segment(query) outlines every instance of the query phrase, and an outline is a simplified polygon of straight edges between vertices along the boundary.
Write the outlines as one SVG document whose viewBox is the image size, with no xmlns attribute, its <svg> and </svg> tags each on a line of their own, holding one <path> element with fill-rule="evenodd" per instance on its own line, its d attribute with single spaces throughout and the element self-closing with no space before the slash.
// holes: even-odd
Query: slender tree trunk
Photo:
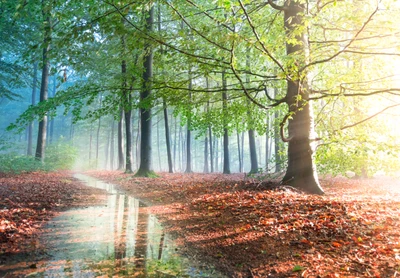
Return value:
<svg viewBox="0 0 400 278">
<path fill-rule="evenodd" d="M 111 131 L 110 149 L 110 170 L 114 170 L 114 159 L 115 141 L 115 121 L 114 119 L 112 120 Z"/>
<path fill-rule="evenodd" d="M 51 144 L 53 142 L 54 138 L 54 125 L 55 119 L 53 116 L 49 121 L 49 143 Z M 54 75 L 53 78 L 53 88 L 52 93 L 50 97 L 55 97 L 57 88 L 57 82 L 56 75 Z"/>
<path fill-rule="evenodd" d="M 38 74 L 38 64 L 36 61 L 34 64 L 33 78 L 32 83 L 32 94 L 31 103 L 33 107 L 36 103 L 36 93 Z M 34 121 L 31 121 L 28 127 L 28 138 L 27 155 L 32 157 L 33 153 L 32 149 L 33 145 L 33 135 Z"/>
<path fill-rule="evenodd" d="M 169 173 L 173 173 L 173 167 L 171 151 L 171 147 L 170 132 L 168 120 L 168 112 L 166 102 L 164 98 L 163 99 L 163 105 L 164 121 L 165 129 L 166 145 L 167 151 L 168 165 Z"/>
<path fill-rule="evenodd" d="M 117 170 L 123 170 L 124 168 L 124 154 L 123 147 L 124 149 L 123 140 L 123 130 L 124 112 L 123 107 L 120 107 L 120 115 L 118 123 L 118 136 L 117 140 L 118 154 L 118 166 Z"/>
<path fill-rule="evenodd" d="M 138 113 L 138 118 L 137 133 L 135 145 L 136 145 L 136 159 L 137 169 L 139 168 L 140 154 L 140 147 L 141 129 L 141 115 L 140 117 L 141 112 L 139 108 Z"/>
<path fill-rule="evenodd" d="M 241 148 L 240 139 L 239 132 L 237 129 L 237 138 L 238 154 L 239 169 L 239 173 L 243 172 L 242 171 L 242 163 L 241 152 Z"/>
<path fill-rule="evenodd" d="M 179 125 L 179 130 L 178 137 L 179 141 L 178 142 L 178 147 L 177 145 L 178 149 L 179 170 L 181 173 L 182 169 L 182 163 L 183 165 L 182 158 L 182 147 L 183 149 L 182 144 L 183 146 L 182 139 L 182 127 L 183 126 Z"/>
<path fill-rule="evenodd" d="M 179 144 L 178 147 L 177 144 L 179 141 L 177 137 L 177 124 L 178 120 L 179 119 L 175 118 L 174 131 L 174 137 L 173 154 L 173 160 L 175 172 L 177 168 L 176 151 L 177 147 L 179 148 Z"/>
<path fill-rule="evenodd" d="M 142 106 L 140 109 L 141 113 L 141 120 L 140 161 L 140 165 L 138 170 L 135 176 L 154 176 L 155 174 L 152 170 L 152 131 L 151 108 Z M 145 44 L 145 54 L 144 61 L 143 68 L 144 66 L 143 79 L 143 86 L 142 90 L 140 94 L 140 98 L 141 102 L 148 100 L 151 94 L 151 85 L 153 73 L 152 69 L 153 65 L 153 52 L 152 47 L 147 41 Z M 146 19 L 146 28 L 147 32 L 151 33 L 153 29 L 154 17 L 154 6 L 152 6 Z"/>
<path fill-rule="evenodd" d="M 218 172 L 219 170 L 219 137 L 218 139 L 215 135 L 214 137 L 215 141 L 214 140 L 215 156 L 215 171 Z"/>
<path fill-rule="evenodd" d="M 249 129 L 251 130 L 248 130 L 249 142 L 250 154 L 251 168 L 250 173 L 257 173 L 258 171 L 258 165 L 257 154 L 255 138 L 254 130 L 253 129 Z"/>
<path fill-rule="evenodd" d="M 187 119 L 187 124 L 186 143 L 186 168 L 185 173 L 190 173 L 193 171 L 192 168 L 192 164 L 191 135 L 191 115 L 192 111 L 189 111 L 188 110 Z M 189 69 L 189 107 L 188 109 L 190 110 L 191 105 L 190 104 L 192 100 L 192 94 L 191 92 L 192 88 L 192 84 L 191 69 Z"/>
<path fill-rule="evenodd" d="M 157 114 L 157 122 L 156 126 L 157 144 L 157 148 L 158 164 L 158 168 L 161 173 L 162 170 L 161 157 L 160 144 L 160 140 L 159 127 L 160 117 L 159 119 L 159 114 Z"/>
<path fill-rule="evenodd" d="M 104 150 L 105 160 L 104 165 L 104 169 L 107 169 L 108 165 L 109 154 L 110 150 L 110 133 L 108 133 L 107 136 L 107 140 Z"/>
<path fill-rule="evenodd" d="M 274 142 L 275 162 L 275 172 L 277 173 L 282 171 L 283 158 L 281 154 L 280 145 L 281 145 L 280 142 L 281 142 L 279 126 L 277 125 L 275 125 L 274 132 Z M 275 111 L 274 116 L 277 122 L 280 117 L 280 115 L 279 111 Z"/>
<path fill-rule="evenodd" d="M 43 60 L 42 75 L 41 85 L 40 92 L 40 102 L 44 102 L 48 97 L 48 91 L 49 73 L 50 63 L 48 55 L 50 49 L 52 30 L 52 24 L 50 16 L 51 10 L 50 4 L 47 4 L 45 0 L 42 0 L 42 12 L 44 19 L 44 26 L 45 24 L 44 33 L 44 42 L 42 60 Z M 45 153 L 47 130 L 47 114 L 45 114 L 39 122 L 38 133 L 37 145 L 35 154 L 35 158 L 43 163 L 45 158 Z"/>
<path fill-rule="evenodd" d="M 95 160 L 96 165 L 96 169 L 98 169 L 99 152 L 100 138 L 101 121 L 101 117 L 99 117 L 98 124 L 97 132 L 96 137 L 96 156 Z"/>
<path fill-rule="evenodd" d="M 311 143 L 314 138 L 314 127 L 312 106 L 309 100 L 309 92 L 307 86 L 307 81 L 297 76 L 292 76 L 287 82 L 287 92 L 286 97 L 289 110 L 292 114 L 292 118 L 289 122 L 288 126 L 289 134 L 288 159 L 288 165 L 286 173 L 282 181 L 293 186 L 310 193 L 323 194 L 323 191 L 319 183 L 313 156 L 314 150 Z M 305 4 L 287 0 L 285 4 L 284 19 L 285 27 L 288 37 L 293 35 L 303 23 L 305 11 Z M 300 68 L 307 61 L 306 50 L 308 42 L 304 31 L 296 36 L 297 44 L 286 43 L 286 50 L 288 56 L 300 53 L 304 53 L 302 58 L 297 59 Z"/>
<path fill-rule="evenodd" d="M 92 123 L 90 126 L 89 142 L 89 166 L 91 166 L 92 154 L 92 142 L 93 138 L 92 131 Z"/>
<path fill-rule="evenodd" d="M 125 173 L 133 173 L 133 164 L 132 145 L 132 126 L 131 121 L 132 111 L 133 110 L 129 109 L 125 112 L 125 120 L 126 140 L 126 160 Z M 131 97 L 130 92 L 128 98 L 131 99 Z"/>
<path fill-rule="evenodd" d="M 268 115 L 269 115 L 268 110 L 267 113 L 267 125 L 266 132 L 265 149 L 265 170 L 267 174 L 269 171 L 269 156 L 270 152 L 269 147 L 269 133 L 270 123 Z"/>
<path fill-rule="evenodd" d="M 132 146 L 132 126 L 131 122 L 132 114 L 132 106 L 131 108 L 132 98 L 131 91 L 127 87 L 127 69 L 126 60 L 122 60 L 121 64 L 122 84 L 122 94 L 124 102 L 123 105 L 125 106 L 121 109 L 124 113 L 125 123 L 126 148 L 125 167 L 125 173 L 133 173 L 133 169 Z M 121 42 L 123 50 L 124 51 L 123 56 L 125 55 L 125 40 L 124 35 L 121 39 Z M 119 164 L 124 163 L 123 159 L 119 161 Z M 120 171 L 124 166 L 119 165 Z M 121 153 L 121 157 L 123 157 L 123 153 Z M 121 120 L 122 118 L 122 112 L 121 114 Z"/>
<path fill-rule="evenodd" d="M 207 135 L 205 136 L 204 145 L 204 173 L 209 173 L 209 167 L 208 163 L 209 165 L 208 158 L 208 137 Z"/>
<path fill-rule="evenodd" d="M 229 135 L 227 125 L 228 122 L 227 117 L 228 117 L 227 112 L 227 99 L 228 101 L 227 92 L 227 83 L 225 75 L 225 71 L 222 72 L 223 93 L 222 91 L 223 109 L 223 124 L 224 128 L 223 141 L 223 173 L 226 174 L 230 174 L 230 165 L 229 146 Z"/>
</svg>

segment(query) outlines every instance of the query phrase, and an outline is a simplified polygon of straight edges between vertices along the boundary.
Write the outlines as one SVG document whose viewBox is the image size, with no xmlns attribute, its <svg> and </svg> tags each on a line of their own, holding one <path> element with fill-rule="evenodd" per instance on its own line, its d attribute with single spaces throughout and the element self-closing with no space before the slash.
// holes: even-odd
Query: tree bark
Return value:
<svg viewBox="0 0 400 278">
<path fill-rule="evenodd" d="M 135 176 L 143 176 L 150 177 L 155 175 L 152 169 L 152 129 L 151 108 L 150 106 L 146 107 L 142 106 L 140 107 L 141 119 L 140 117 L 141 127 L 140 154 L 140 165 L 138 170 Z M 152 47 L 149 42 L 146 42 L 144 49 L 145 54 L 143 68 L 144 66 L 143 79 L 143 86 L 142 90 L 140 94 L 140 101 L 143 102 L 148 100 L 151 95 L 151 85 L 153 73 L 153 51 Z M 154 5 L 150 9 L 146 19 L 146 28 L 147 32 L 152 32 L 153 28 L 154 20 Z"/>
<path fill-rule="evenodd" d="M 34 64 L 33 78 L 32 83 L 32 94 L 31 103 L 33 107 L 36 103 L 36 93 L 38 74 L 38 64 L 36 61 Z M 27 155 L 32 157 L 33 153 L 32 149 L 33 145 L 33 135 L 34 121 L 31 121 L 28 127 L 28 138 Z"/>
<path fill-rule="evenodd" d="M 51 8 L 49 4 L 45 5 L 46 1 L 42 0 L 42 12 L 44 19 L 44 23 L 45 27 L 44 30 L 44 43 L 42 59 L 43 60 L 42 75 L 40 93 L 40 102 L 44 102 L 48 97 L 48 89 L 49 73 L 50 63 L 48 55 L 50 48 L 52 29 L 52 25 L 50 16 Z M 39 122 L 38 133 L 37 145 L 35 155 L 35 159 L 40 161 L 44 164 L 47 130 L 47 114 L 44 114 L 42 118 Z"/>
<path fill-rule="evenodd" d="M 114 148 L 115 136 L 114 132 L 115 126 L 115 121 L 116 120 L 112 119 L 111 132 L 110 149 L 110 170 L 114 170 L 114 152 L 115 146 Z"/>
<path fill-rule="evenodd" d="M 118 166 L 117 170 L 123 170 L 124 168 L 124 154 L 123 147 L 124 149 L 123 140 L 123 130 L 124 112 L 123 107 L 120 107 L 120 115 L 118 123 L 118 136 L 117 140 L 118 154 Z"/>
<path fill-rule="evenodd" d="M 288 126 L 289 134 L 288 159 L 288 165 L 286 173 L 282 181 L 285 183 L 310 193 L 319 194 L 324 194 L 319 182 L 313 157 L 313 150 L 311 143 L 314 138 L 314 129 L 312 107 L 309 101 L 309 92 L 307 86 L 307 81 L 294 74 L 287 82 L 287 92 L 286 97 L 289 110 L 292 114 L 292 118 L 289 122 Z M 293 32 L 299 31 L 296 29 L 303 24 L 303 17 L 305 13 L 305 8 L 304 4 L 287 0 L 285 5 L 284 16 L 284 20 L 287 36 L 292 36 Z M 286 47 L 287 55 L 299 55 L 298 64 L 300 67 L 306 63 L 306 51 L 308 44 L 304 31 L 296 36 L 297 44 L 286 43 Z"/>
<path fill-rule="evenodd" d="M 209 124 L 208 127 L 209 146 L 210 158 L 210 167 L 211 173 L 214 172 L 214 164 L 213 147 L 213 143 L 212 139 L 213 139 L 212 135 L 212 131 L 211 124 Z M 208 114 L 210 110 L 210 102 L 211 101 L 207 100 L 207 110 L 206 108 L 207 114 Z M 207 76 L 206 78 L 206 87 L 208 91 L 209 89 L 209 80 Z"/>
<path fill-rule="evenodd" d="M 241 148 L 240 139 L 239 130 L 237 130 L 237 139 L 238 151 L 238 155 L 239 169 L 239 173 L 243 172 L 242 171 L 242 163 L 241 152 Z"/>
<path fill-rule="evenodd" d="M 253 129 L 249 129 L 248 132 L 249 140 L 250 156 L 251 166 L 250 173 L 257 173 L 258 171 L 258 163 L 256 146 L 254 130 Z"/>
<path fill-rule="evenodd" d="M 228 100 L 227 93 L 227 87 L 225 73 L 223 70 L 222 74 L 223 92 L 222 91 L 223 109 L 223 124 L 224 128 L 223 141 L 223 173 L 226 174 L 230 174 L 230 165 L 229 146 L 229 135 L 227 125 L 227 116 L 228 118 L 227 111 L 227 98 Z"/>
<path fill-rule="evenodd" d="M 168 165 L 169 173 L 173 173 L 173 168 L 171 150 L 171 145 L 170 132 L 168 118 L 168 114 L 167 105 L 165 100 L 163 97 L 163 104 L 164 122 L 165 129 L 166 145 L 167 151 Z"/>
<path fill-rule="evenodd" d="M 192 88 L 192 82 L 191 71 L 189 68 L 189 88 L 188 86 L 189 92 L 189 110 L 187 116 L 187 124 L 186 143 L 186 168 L 185 173 L 191 173 L 192 171 L 192 158 L 191 139 L 191 115 L 192 111 L 190 111 L 192 94 L 191 92 Z"/>
</svg>

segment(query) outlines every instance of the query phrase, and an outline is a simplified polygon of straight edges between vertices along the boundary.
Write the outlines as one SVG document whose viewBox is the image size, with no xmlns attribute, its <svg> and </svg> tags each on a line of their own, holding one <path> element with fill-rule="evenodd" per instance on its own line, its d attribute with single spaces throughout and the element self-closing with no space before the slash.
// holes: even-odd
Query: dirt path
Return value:
<svg viewBox="0 0 400 278">
<path fill-rule="evenodd" d="M 105 200 L 105 192 L 102 190 L 88 187 L 73 177 L 71 172 L 54 172 L 50 173 L 38 172 L 33 173 L 25 173 L 16 175 L 8 174 L 0 174 L 0 274 L 3 272 L 5 265 L 15 263 L 24 264 L 24 261 L 35 259 L 37 260 L 46 255 L 39 240 L 39 236 L 47 222 L 61 212 L 71 208 L 102 204 Z"/>
<path fill-rule="evenodd" d="M 116 184 L 144 201 L 152 204 L 151 210 L 176 237 L 190 255 L 213 264 L 231 277 L 395 277 L 400 275 L 400 187 L 395 179 L 378 180 L 358 180 L 338 179 L 322 181 L 327 194 L 321 197 L 302 194 L 289 188 L 277 189 L 274 182 L 267 183 L 245 178 L 241 175 L 199 174 L 163 174 L 157 179 L 137 178 L 117 172 L 92 172 L 89 174 Z"/>
</svg>

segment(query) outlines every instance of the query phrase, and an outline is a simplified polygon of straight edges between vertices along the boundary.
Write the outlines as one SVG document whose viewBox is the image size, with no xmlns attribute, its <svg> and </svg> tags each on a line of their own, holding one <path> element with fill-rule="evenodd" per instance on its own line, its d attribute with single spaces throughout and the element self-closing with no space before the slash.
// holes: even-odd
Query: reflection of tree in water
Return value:
<svg viewBox="0 0 400 278">
<path fill-rule="evenodd" d="M 127 236 L 128 211 L 128 196 L 124 195 L 119 195 L 121 196 L 117 196 L 116 210 L 115 215 L 116 221 L 115 226 L 114 247 L 115 259 L 117 268 L 121 268 L 123 265 L 123 259 L 126 258 Z M 123 200 L 121 203 L 121 198 Z M 120 216 L 122 212 L 122 217 Z"/>
<path fill-rule="evenodd" d="M 135 252 L 135 262 L 136 272 L 146 274 L 147 242 L 148 226 L 149 218 L 148 214 L 143 211 L 144 205 L 139 203 L 138 217 L 136 237 Z"/>
</svg>

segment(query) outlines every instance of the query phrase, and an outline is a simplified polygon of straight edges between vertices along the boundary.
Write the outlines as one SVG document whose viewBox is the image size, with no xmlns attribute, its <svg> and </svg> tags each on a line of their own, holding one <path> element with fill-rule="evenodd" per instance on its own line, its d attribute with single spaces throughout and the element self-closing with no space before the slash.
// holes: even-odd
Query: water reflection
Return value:
<svg viewBox="0 0 400 278">
<path fill-rule="evenodd" d="M 164 233 L 157 219 L 152 215 L 147 213 L 144 204 L 135 199 L 120 192 L 113 186 L 84 175 L 76 175 L 76 177 L 86 182 L 91 186 L 104 189 L 109 192 L 106 205 L 67 211 L 49 223 L 41 241 L 47 248 L 46 252 L 50 255 L 51 260 L 41 261 L 35 264 L 35 269 L 26 268 L 10 268 L 9 272 L 5 277 L 25 276 L 30 277 L 167 277 L 220 277 L 220 275 L 209 269 L 205 271 L 197 267 L 192 267 L 187 259 L 178 256 L 173 242 L 169 235 Z"/>
</svg>

